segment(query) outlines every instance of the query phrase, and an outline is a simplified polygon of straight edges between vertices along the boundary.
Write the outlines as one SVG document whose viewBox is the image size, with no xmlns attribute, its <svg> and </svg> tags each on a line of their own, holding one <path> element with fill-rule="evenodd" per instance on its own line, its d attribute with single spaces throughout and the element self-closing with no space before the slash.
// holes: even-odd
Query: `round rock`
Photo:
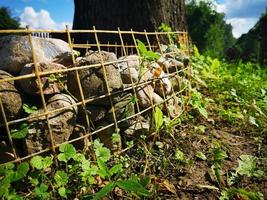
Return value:
<svg viewBox="0 0 267 200">
<path fill-rule="evenodd" d="M 20 113 L 22 106 L 22 98 L 19 92 L 16 88 L 14 82 L 15 81 L 5 81 L 0 83 L 0 96 L 4 109 L 7 120 L 12 120 L 16 118 Z M 12 78 L 13 76 L 10 74 L 4 71 L 0 70 L 0 79 L 1 81 L 8 78 Z M 1 123 L 5 122 L 3 120 L 2 111 L 0 114 L 0 121 Z"/>
<path fill-rule="evenodd" d="M 48 115 L 49 119 L 49 123 L 51 128 L 54 142 L 54 144 L 60 144 L 68 140 L 73 131 L 76 122 L 77 110 L 77 106 L 65 108 L 71 106 L 76 102 L 68 95 L 64 94 L 57 94 L 50 98 L 47 104 L 47 111 L 54 111 L 55 109 L 66 108 L 65 109 Z M 25 139 L 25 145 L 27 154 L 31 154 L 39 151 L 48 147 L 51 147 L 51 142 L 49 134 L 47 121 L 45 116 L 40 116 L 42 117 L 38 117 L 28 120 L 28 134 Z M 42 108 L 36 112 L 30 115 L 30 117 L 34 117 L 45 112 Z"/>
</svg>

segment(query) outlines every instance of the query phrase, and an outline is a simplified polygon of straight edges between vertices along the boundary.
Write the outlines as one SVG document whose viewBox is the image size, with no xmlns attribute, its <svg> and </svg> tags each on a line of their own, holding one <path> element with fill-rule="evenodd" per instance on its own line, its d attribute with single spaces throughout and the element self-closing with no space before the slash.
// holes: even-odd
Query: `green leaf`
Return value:
<svg viewBox="0 0 267 200">
<path fill-rule="evenodd" d="M 208 119 L 208 113 L 204 107 L 199 107 L 198 109 L 199 113 L 207 119 Z"/>
<path fill-rule="evenodd" d="M 28 133 L 28 124 L 26 123 L 22 123 L 21 125 L 20 123 L 18 130 L 16 129 L 11 130 L 11 134 L 12 138 L 17 139 L 21 139 L 26 137 Z"/>
<path fill-rule="evenodd" d="M 149 60 L 157 60 L 161 57 L 159 55 L 152 51 L 147 51 L 145 55 L 148 59 Z"/>
<path fill-rule="evenodd" d="M 101 159 L 98 159 L 97 161 L 99 169 L 99 171 L 98 172 L 100 177 L 104 179 L 110 176 L 110 175 L 107 168 L 104 163 Z"/>
<path fill-rule="evenodd" d="M 207 160 L 207 158 L 203 152 L 199 151 L 196 153 L 196 157 L 202 160 Z"/>
<path fill-rule="evenodd" d="M 131 180 L 122 180 L 117 182 L 117 186 L 124 190 L 125 190 L 129 192 L 133 192 L 139 194 L 143 196 L 150 196 L 150 194 L 141 184 Z"/>
<path fill-rule="evenodd" d="M 137 45 L 140 55 L 143 56 L 147 53 L 147 49 L 144 43 L 137 39 L 136 42 L 137 40 Z"/>
<path fill-rule="evenodd" d="M 258 178 L 262 176 L 264 176 L 264 172 L 260 170 L 257 170 L 257 157 L 256 157 L 249 155 L 241 155 L 239 160 L 238 161 L 239 166 L 237 167 L 236 172 L 241 175 L 245 175 L 251 177 L 253 176 Z"/>
<path fill-rule="evenodd" d="M 97 192 L 93 198 L 93 200 L 98 200 L 104 197 L 113 190 L 116 185 L 116 184 L 115 182 L 111 182 L 109 183 L 99 191 Z"/>
<path fill-rule="evenodd" d="M 164 121 L 163 114 L 160 108 L 156 107 L 155 108 L 154 114 L 155 122 L 156 131 L 159 131 L 161 127 L 162 126 Z"/>
<path fill-rule="evenodd" d="M 45 184 L 43 183 L 39 186 L 41 187 L 36 187 L 34 190 L 34 192 L 36 196 L 36 197 L 44 199 L 48 199 L 49 197 L 49 193 L 47 192 L 48 188 L 49 187 Z"/>
<path fill-rule="evenodd" d="M 23 108 L 24 112 L 29 114 L 33 113 L 37 111 L 37 107 L 35 106 L 30 107 L 29 105 L 25 104 L 23 104 Z"/>
<path fill-rule="evenodd" d="M 56 181 L 56 185 L 59 187 L 61 186 L 65 186 L 68 182 L 68 175 L 63 171 L 57 171 L 55 175 L 54 176 L 54 180 Z"/>
<path fill-rule="evenodd" d="M 226 153 L 220 148 L 215 148 L 213 152 L 214 161 L 215 163 L 219 163 L 219 164 L 225 159 L 228 157 Z"/>
<path fill-rule="evenodd" d="M 122 164 L 116 164 L 118 165 L 114 165 L 109 171 L 110 176 L 111 176 L 118 173 L 122 171 Z"/>
<path fill-rule="evenodd" d="M 185 159 L 184 153 L 180 150 L 177 148 L 175 152 L 175 159 L 179 161 L 184 161 Z"/>
<path fill-rule="evenodd" d="M 15 181 L 17 181 L 25 177 L 27 174 L 29 170 L 29 164 L 25 162 L 24 162 L 20 164 L 19 165 L 16 172 L 15 173 L 13 177 L 13 181 L 12 179 L 13 183 Z"/>
<path fill-rule="evenodd" d="M 95 149 L 96 156 L 99 161 L 100 158 L 103 162 L 107 162 L 110 158 L 111 157 L 110 150 L 108 148 L 104 147 L 99 147 Z"/>
<path fill-rule="evenodd" d="M 74 160 L 78 162 L 82 162 L 86 160 L 86 159 L 84 155 L 80 153 L 77 153 L 73 158 Z"/>
<path fill-rule="evenodd" d="M 34 157 L 30 160 L 30 164 L 33 165 L 31 166 L 39 170 L 43 169 L 43 163 L 42 162 L 43 158 L 40 156 L 36 156 Z"/>
<path fill-rule="evenodd" d="M 30 162 L 30 163 L 32 166 L 33 167 L 39 170 L 45 169 L 51 166 L 53 162 L 51 157 L 48 156 L 44 158 L 41 156 L 36 156 L 32 158 Z"/>
<path fill-rule="evenodd" d="M 65 187 L 60 187 L 58 190 L 59 195 L 62 197 L 67 198 L 67 191 Z"/>
<path fill-rule="evenodd" d="M 60 145 L 59 149 L 61 153 L 58 155 L 58 160 L 61 161 L 66 162 L 71 159 L 76 155 L 76 150 L 72 144 L 64 144 Z"/>
</svg>

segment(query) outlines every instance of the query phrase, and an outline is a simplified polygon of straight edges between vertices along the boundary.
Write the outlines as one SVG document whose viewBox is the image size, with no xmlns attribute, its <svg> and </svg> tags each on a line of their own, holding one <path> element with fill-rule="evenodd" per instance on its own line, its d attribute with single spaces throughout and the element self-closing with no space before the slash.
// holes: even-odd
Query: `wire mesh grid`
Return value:
<svg viewBox="0 0 267 200">
<path fill-rule="evenodd" d="M 49 153 L 56 155 L 58 147 L 62 144 L 83 141 L 83 150 L 90 148 L 93 137 L 97 136 L 108 142 L 113 137 L 103 133 L 109 129 L 123 137 L 126 129 L 135 125 L 139 121 L 152 119 L 156 107 L 160 108 L 169 119 L 176 120 L 185 110 L 184 98 L 189 98 L 189 84 L 181 83 L 182 77 L 190 78 L 190 64 L 185 64 L 181 66 L 174 65 L 170 68 L 170 63 L 166 64 L 166 59 L 174 60 L 178 50 L 184 57 L 189 56 L 189 45 L 187 32 L 148 32 L 144 30 L 143 32 L 114 30 L 92 30 L 71 30 L 67 27 L 64 31 L 50 30 L 33 30 L 29 29 L 21 30 L 0 30 L 0 34 L 22 34 L 28 38 L 32 58 L 31 73 L 11 76 L 3 76 L 0 80 L 0 85 L 1 135 L 1 142 L 5 140 L 6 145 L 11 149 L 7 152 L 11 158 L 10 162 L 19 162 L 40 154 Z M 49 70 L 42 70 L 41 65 L 36 56 L 35 33 L 61 34 L 66 36 L 69 49 L 70 66 Z M 21 114 L 12 119 L 6 111 L 3 95 L 4 91 L 1 85 L 14 83 L 19 87 L 21 80 L 29 84 L 33 81 L 36 85 L 38 90 L 34 96 L 26 94 L 38 106 L 38 111 L 30 114 Z M 157 53 L 160 58 L 154 61 L 144 57 L 137 42 L 138 40 L 142 41 L 147 49 Z M 74 34 L 83 34 L 94 39 L 94 42 L 88 42 L 84 44 L 74 43 Z M 14 139 L 14 131 L 20 128 L 26 123 L 27 135 L 21 139 Z M 101 108 L 105 108 L 104 117 L 100 120 L 92 119 L 92 106 L 98 113 Z M 73 126 L 68 126 L 56 118 L 60 115 L 70 115 L 75 117 L 68 117 Z M 112 35 L 119 39 L 113 43 L 100 41 L 103 35 Z M 45 88 L 59 84 L 61 90 L 48 95 Z M 53 97 L 58 93 L 65 94 L 67 103 L 62 103 Z M 108 147 L 116 151 L 124 151 L 119 143 Z M 68 136 L 62 136 L 62 129 L 57 126 L 65 126 L 64 129 L 71 129 Z M 80 127 L 82 131 L 73 138 L 74 126 Z M 77 57 L 77 49 L 85 51 L 85 57 Z M 173 50 L 166 51 L 171 45 L 181 47 Z M 150 126 L 150 135 L 155 130 Z M 38 126 L 33 132 L 31 126 Z M 99 85 L 93 88 L 94 83 Z M 109 119 L 102 123 L 105 118 Z M 177 113 L 171 109 L 178 110 Z M 42 38 L 46 40 L 51 38 Z M 89 56 L 91 60 L 87 61 Z"/>
</svg>

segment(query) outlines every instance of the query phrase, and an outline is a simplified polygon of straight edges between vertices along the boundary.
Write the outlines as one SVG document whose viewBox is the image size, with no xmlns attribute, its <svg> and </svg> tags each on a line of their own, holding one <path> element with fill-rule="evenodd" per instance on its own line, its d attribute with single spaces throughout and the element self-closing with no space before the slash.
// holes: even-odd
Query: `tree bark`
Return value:
<svg viewBox="0 0 267 200">
<path fill-rule="evenodd" d="M 75 8 L 74 20 L 73 25 L 73 29 L 91 29 L 94 25 L 96 29 L 111 30 L 117 30 L 118 26 L 122 30 L 128 30 L 132 29 L 138 31 L 155 31 L 159 27 L 162 22 L 172 27 L 173 30 L 186 30 L 185 7 L 184 0 L 74 0 Z M 101 42 L 111 42 L 109 43 L 119 42 L 119 37 L 105 34 L 100 36 Z M 86 42 L 86 40 L 92 41 L 92 38 L 84 37 L 78 34 L 75 38 L 75 42 Z M 130 39 L 128 38 L 125 42 L 131 43 Z"/>
</svg>

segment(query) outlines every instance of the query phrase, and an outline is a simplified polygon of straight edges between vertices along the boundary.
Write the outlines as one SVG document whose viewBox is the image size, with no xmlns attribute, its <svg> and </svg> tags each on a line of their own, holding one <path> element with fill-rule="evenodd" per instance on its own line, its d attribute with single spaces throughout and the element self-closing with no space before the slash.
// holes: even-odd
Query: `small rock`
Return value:
<svg viewBox="0 0 267 200">
<path fill-rule="evenodd" d="M 30 46 L 29 37 L 27 36 L 9 35 L 0 38 L 0 56 L 1 64 L 0 69 L 7 71 L 13 74 L 17 74 L 21 72 L 22 67 L 28 63 L 33 63 L 32 55 L 32 51 Z M 70 52 L 69 44 L 61 40 L 57 39 L 47 38 L 32 37 L 33 41 L 34 50 L 37 62 L 44 62 L 51 61 L 57 56 L 65 52 Z"/>
<path fill-rule="evenodd" d="M 146 135 L 148 134 L 150 130 L 150 126 L 148 122 L 137 121 L 134 125 L 130 126 L 129 128 L 124 131 L 125 135 L 128 136 L 133 136 Z"/>
<path fill-rule="evenodd" d="M 6 82 L 6 81 L 0 83 L 0 96 L 4 109 L 7 120 L 12 120 L 19 116 L 22 106 L 22 98 L 19 92 L 16 88 L 14 82 L 15 81 L 10 81 Z M 12 75 L 4 71 L 0 70 L 0 80 L 1 80 L 14 77 Z M 4 122 L 2 114 L 2 112 L 0 112 L 0 122 L 2 123 Z"/>
<path fill-rule="evenodd" d="M 152 87 L 152 83 L 145 83 L 145 84 L 136 88 L 136 94 L 138 99 L 138 103 L 140 107 L 146 108 L 152 105 L 153 100 L 154 88 Z M 148 81 L 152 79 L 153 75 L 148 69 L 141 77 L 140 81 L 138 82 L 141 84 Z"/>
<path fill-rule="evenodd" d="M 160 97 L 162 96 L 160 96 L 156 93 L 154 91 L 153 96 L 153 100 L 154 104 L 161 104 L 165 101 Z"/>
<path fill-rule="evenodd" d="M 61 111 L 48 115 L 49 119 L 50 126 L 52 131 L 53 139 L 55 144 L 60 144 L 68 140 L 73 131 L 76 122 L 77 110 L 77 106 L 65 109 Z M 25 139 L 25 145 L 27 154 L 31 154 L 35 152 L 41 151 L 41 150 L 51 146 L 51 144 L 46 118 L 45 116 L 31 119 L 28 122 L 28 134 Z M 52 111 L 56 109 L 68 107 L 76 102 L 68 95 L 64 94 L 56 94 L 50 98 L 47 104 L 47 111 Z M 41 109 L 36 112 L 30 115 L 31 118 L 39 114 L 44 113 L 44 109 Z"/>
<path fill-rule="evenodd" d="M 128 60 L 130 61 L 126 61 L 118 63 L 118 67 L 120 71 L 121 77 L 124 84 L 131 84 L 131 77 L 133 82 L 134 83 L 138 81 L 138 73 L 140 69 L 141 64 L 140 63 L 139 56 L 135 55 L 129 55 L 131 56 L 127 56 L 119 58 L 118 61 Z"/>
<path fill-rule="evenodd" d="M 45 76 L 41 76 L 41 81 L 44 94 L 52 94 L 59 93 L 64 90 L 64 84 L 63 82 L 64 76 L 56 74 L 52 74 Z M 40 91 L 38 85 L 38 81 L 36 77 L 31 77 L 33 78 L 29 78 L 18 80 L 18 82 L 22 90 L 27 94 L 33 95 L 40 94 Z M 39 72 L 57 71 L 55 70 L 65 69 L 65 67 L 64 66 L 60 64 L 44 62 L 37 63 L 37 65 Z M 24 66 L 21 71 L 20 76 L 32 74 L 36 73 L 35 72 L 34 64 L 32 63 L 31 63 Z"/>
</svg>

